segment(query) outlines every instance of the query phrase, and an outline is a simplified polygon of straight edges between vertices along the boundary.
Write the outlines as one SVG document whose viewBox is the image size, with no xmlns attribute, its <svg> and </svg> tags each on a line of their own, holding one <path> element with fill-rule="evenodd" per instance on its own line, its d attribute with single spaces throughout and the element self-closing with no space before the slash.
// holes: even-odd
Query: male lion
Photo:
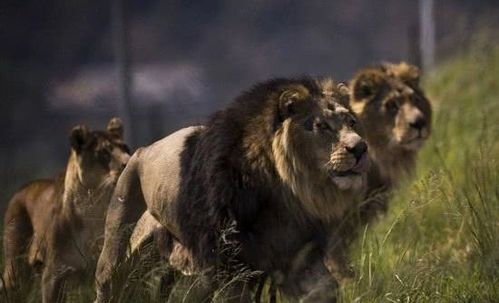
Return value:
<svg viewBox="0 0 499 303">
<path fill-rule="evenodd" d="M 191 127 L 180 130 L 149 146 L 138 150 L 132 157 L 119 179 L 108 209 L 104 244 L 96 271 L 96 302 L 110 301 L 112 273 L 125 253 L 128 239 L 128 225 L 136 222 L 146 209 L 190 254 L 198 273 L 204 272 L 211 282 L 223 272 L 235 279 L 233 269 L 241 266 L 273 276 L 280 289 L 290 297 L 307 302 L 334 302 L 336 282 L 328 272 L 322 260 L 327 240 L 336 223 L 348 209 L 355 206 L 357 196 L 362 193 L 368 161 L 366 144 L 356 132 L 356 120 L 344 106 L 326 99 L 318 83 L 311 78 L 271 80 L 257 85 L 239 97 L 224 110 L 215 113 L 203 127 Z M 253 287 L 242 282 L 227 288 L 228 300 L 249 301 L 247 289 Z M 227 246 L 235 245 L 236 249 L 225 250 Z"/>
<path fill-rule="evenodd" d="M 55 179 L 39 180 L 31 182 L 15 193 L 10 202 L 5 215 L 3 241 L 5 264 L 3 275 L 4 289 L 11 290 L 17 281 L 22 283 L 27 267 L 43 266 L 42 283 L 43 302 L 55 302 L 61 299 L 64 280 L 68 274 L 84 269 L 91 264 L 92 255 L 96 254 L 98 249 L 96 242 L 102 236 L 104 229 L 105 212 L 118 177 L 129 159 L 129 151 L 122 138 L 123 130 L 121 120 L 114 118 L 109 121 L 106 131 L 91 131 L 84 125 L 77 126 L 72 129 L 70 137 L 71 151 L 65 171 Z"/>
</svg>

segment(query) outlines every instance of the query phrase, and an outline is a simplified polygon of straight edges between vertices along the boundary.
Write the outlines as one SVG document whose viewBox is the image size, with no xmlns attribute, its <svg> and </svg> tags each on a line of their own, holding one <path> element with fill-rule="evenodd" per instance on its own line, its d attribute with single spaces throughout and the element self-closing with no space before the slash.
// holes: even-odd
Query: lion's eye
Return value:
<svg viewBox="0 0 499 303">
<path fill-rule="evenodd" d="M 386 106 L 386 108 L 389 112 L 393 113 L 398 111 L 400 107 L 400 102 L 397 100 L 391 100 L 387 102 L 385 106 Z"/>
<path fill-rule="evenodd" d="M 347 123 L 350 128 L 356 127 L 354 126 L 358 123 L 357 122 L 355 118 L 350 116 L 351 117 L 348 117 Z"/>
<path fill-rule="evenodd" d="M 130 148 L 126 145 L 124 144 L 120 146 L 125 153 L 130 154 L 131 152 Z"/>
<path fill-rule="evenodd" d="M 322 121 L 315 121 L 314 124 L 314 129 L 322 131 L 328 130 L 330 129 L 329 125 L 326 122 Z"/>
<path fill-rule="evenodd" d="M 303 127 L 308 131 L 313 131 L 314 127 L 314 118 L 312 117 L 307 118 L 305 121 L 304 120 Z"/>
<path fill-rule="evenodd" d="M 106 161 L 106 162 L 110 160 L 111 156 L 111 154 L 109 150 L 107 149 L 102 149 L 98 151 L 98 156 L 101 160 Z"/>
<path fill-rule="evenodd" d="M 416 104 L 419 104 L 421 100 L 420 98 L 421 97 L 416 94 L 411 94 L 410 97 L 409 97 L 412 102 Z"/>
</svg>

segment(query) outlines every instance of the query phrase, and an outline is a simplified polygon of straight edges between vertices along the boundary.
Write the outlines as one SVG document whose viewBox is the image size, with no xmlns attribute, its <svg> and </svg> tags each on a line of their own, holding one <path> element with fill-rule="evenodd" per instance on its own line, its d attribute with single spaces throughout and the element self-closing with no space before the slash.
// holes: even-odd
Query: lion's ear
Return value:
<svg viewBox="0 0 499 303">
<path fill-rule="evenodd" d="M 412 85 L 416 85 L 415 86 L 419 85 L 420 77 L 420 70 L 417 66 L 408 64 L 404 62 L 398 65 L 401 66 L 401 71 L 400 76 L 403 80 L 403 81 L 407 82 Z"/>
<path fill-rule="evenodd" d="M 282 120 L 283 120 L 299 112 L 300 110 L 300 106 L 308 93 L 305 88 L 301 89 L 297 87 L 298 88 L 290 88 L 283 91 L 279 96 L 279 107 L 280 113 Z"/>
<path fill-rule="evenodd" d="M 369 100 L 375 97 L 379 91 L 383 80 L 381 76 L 376 73 L 369 71 L 358 74 L 353 81 L 352 91 L 354 99 L 359 101 L 362 100 Z"/>
<path fill-rule="evenodd" d="M 121 119 L 117 117 L 113 117 L 108 123 L 107 128 L 106 127 L 107 132 L 116 137 L 122 139 L 123 137 L 124 130 L 122 121 Z"/>
<path fill-rule="evenodd" d="M 386 73 L 390 75 L 401 79 L 402 81 L 415 86 L 419 85 L 420 75 L 420 70 L 417 66 L 409 64 L 405 62 L 402 62 L 398 64 L 386 63 L 382 64 L 382 67 Z"/>
<path fill-rule="evenodd" d="M 76 125 L 72 130 L 70 136 L 70 142 L 71 146 L 77 153 L 81 152 L 81 151 L 86 143 L 87 143 L 89 135 L 89 130 L 87 126 L 83 125 Z"/>
<path fill-rule="evenodd" d="M 350 97 L 351 92 L 348 86 L 348 83 L 341 82 L 337 84 L 337 88 L 339 93 L 339 97 L 342 104 L 344 104 L 348 105 Z"/>
</svg>

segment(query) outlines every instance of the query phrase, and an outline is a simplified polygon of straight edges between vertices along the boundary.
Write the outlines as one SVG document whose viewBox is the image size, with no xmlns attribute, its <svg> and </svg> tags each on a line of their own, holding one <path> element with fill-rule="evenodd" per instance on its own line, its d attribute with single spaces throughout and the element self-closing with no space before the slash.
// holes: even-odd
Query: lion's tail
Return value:
<svg viewBox="0 0 499 303">
<path fill-rule="evenodd" d="M 15 286 L 15 282 L 20 280 L 20 275 L 26 271 L 27 262 L 26 251 L 30 243 L 33 232 L 32 223 L 26 208 L 25 197 L 25 188 L 15 194 L 10 201 L 4 217 L 3 243 L 4 263 L 5 265 L 2 277 L 2 284 L 0 288 L 2 292 L 1 296 L 3 296 L 5 291 Z"/>
</svg>

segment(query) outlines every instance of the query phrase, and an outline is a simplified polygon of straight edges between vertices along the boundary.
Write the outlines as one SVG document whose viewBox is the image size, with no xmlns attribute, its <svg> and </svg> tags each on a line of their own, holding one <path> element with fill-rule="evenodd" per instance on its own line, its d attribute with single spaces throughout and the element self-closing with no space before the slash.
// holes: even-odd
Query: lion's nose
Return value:
<svg viewBox="0 0 499 303">
<path fill-rule="evenodd" d="M 418 117 L 415 121 L 410 123 L 410 125 L 411 127 L 416 129 L 419 130 L 423 129 L 426 125 L 426 120 L 422 117 Z"/>
<path fill-rule="evenodd" d="M 368 148 L 367 144 L 363 141 L 360 141 L 357 143 L 352 147 L 346 147 L 347 151 L 348 151 L 351 153 L 358 159 L 366 152 Z"/>
</svg>

